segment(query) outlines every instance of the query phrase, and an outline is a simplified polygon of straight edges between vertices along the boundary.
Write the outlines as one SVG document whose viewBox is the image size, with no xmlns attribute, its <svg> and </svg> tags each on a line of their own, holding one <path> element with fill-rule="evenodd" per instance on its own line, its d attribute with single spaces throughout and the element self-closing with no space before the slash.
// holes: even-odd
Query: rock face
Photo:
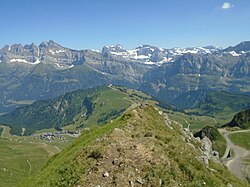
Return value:
<svg viewBox="0 0 250 187">
<path fill-rule="evenodd" d="M 207 137 L 205 136 L 201 141 L 201 150 L 202 150 L 204 155 L 200 157 L 204 160 L 204 161 L 207 166 L 208 164 L 208 159 L 210 159 L 218 163 L 220 162 L 219 159 L 219 154 L 218 152 L 213 150 L 212 148 L 212 144 L 211 140 Z"/>
<path fill-rule="evenodd" d="M 63 47 L 60 45 L 51 40 L 48 42 L 42 42 L 38 47 L 34 44 L 27 45 L 23 46 L 20 44 L 15 44 L 11 46 L 6 46 L 0 50 L 0 54 L 3 55 L 8 63 L 24 63 L 34 65 L 36 65 L 42 62 L 42 63 L 49 64 L 53 64 L 56 68 L 60 69 L 64 69 L 72 67 L 77 64 L 77 65 L 85 63 L 84 62 L 84 58 L 83 51 L 79 51 L 73 50 Z"/>
<path fill-rule="evenodd" d="M 213 149 L 213 145 L 215 140 L 216 141 L 218 137 L 219 136 L 221 135 L 217 133 L 219 133 L 218 130 L 213 127 L 212 127 L 206 126 L 208 127 L 205 127 L 196 133 L 195 132 L 194 137 L 198 138 L 200 140 L 201 146 L 202 155 L 200 158 L 208 167 L 209 162 L 208 161 L 209 159 L 214 161 L 215 162 L 220 163 L 219 156 L 219 152 L 214 150 Z"/>
<path fill-rule="evenodd" d="M 206 127 L 194 134 L 195 137 L 199 137 L 201 140 L 205 138 L 205 137 L 211 140 L 211 141 L 215 141 L 214 140 L 212 133 L 212 128 L 207 126 L 208 127 Z"/>
</svg>

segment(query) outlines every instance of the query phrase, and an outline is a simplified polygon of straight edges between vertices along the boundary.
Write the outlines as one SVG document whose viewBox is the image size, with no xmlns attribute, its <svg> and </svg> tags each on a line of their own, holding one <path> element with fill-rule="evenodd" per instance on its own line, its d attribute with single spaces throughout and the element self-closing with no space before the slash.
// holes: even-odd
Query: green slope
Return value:
<svg viewBox="0 0 250 187">
<path fill-rule="evenodd" d="M 233 118 L 228 124 L 224 125 L 224 127 L 237 127 L 245 129 L 249 129 L 250 125 L 250 109 L 246 109 L 248 110 L 242 111 L 236 114 Z"/>
<path fill-rule="evenodd" d="M 210 162 L 209 167 L 207 167 L 197 159 L 200 153 L 197 147 L 197 143 L 192 142 L 194 146 L 192 146 L 184 140 L 180 128 L 177 124 L 171 129 L 167 126 L 162 115 L 151 106 L 140 106 L 126 113 L 121 117 L 106 125 L 101 127 L 96 127 L 85 130 L 81 136 L 68 148 L 50 159 L 46 166 L 38 173 L 32 177 L 21 182 L 19 186 L 38 186 L 61 186 L 96 186 L 100 185 L 105 186 L 129 186 L 134 185 L 138 186 L 140 182 L 145 186 L 225 186 L 230 184 L 236 187 L 247 186 L 247 184 L 237 179 L 221 165 Z M 104 176 L 105 171 L 109 174 Z"/>
<path fill-rule="evenodd" d="M 21 107 L 10 113 L 0 116 L 0 124 L 5 124 L 11 127 L 11 133 L 19 135 L 25 130 L 25 135 L 29 135 L 37 130 L 53 128 L 60 129 L 65 126 L 70 125 L 69 128 L 86 127 L 94 125 L 101 125 L 114 118 L 120 115 L 132 105 L 135 105 L 144 100 L 149 100 L 152 98 L 146 95 L 141 92 L 114 86 L 103 86 L 87 90 L 77 90 L 51 100 L 37 101 L 28 106 Z"/>
<path fill-rule="evenodd" d="M 187 110 L 188 112 L 195 113 L 202 115 L 206 115 L 219 117 L 231 115 L 230 116 L 242 110 L 246 109 L 250 107 L 250 96 L 246 95 L 238 94 L 234 94 L 222 91 L 200 90 L 196 90 L 198 91 L 191 91 L 186 93 L 182 95 L 172 102 L 172 104 L 176 106 L 177 108 Z"/>
</svg>

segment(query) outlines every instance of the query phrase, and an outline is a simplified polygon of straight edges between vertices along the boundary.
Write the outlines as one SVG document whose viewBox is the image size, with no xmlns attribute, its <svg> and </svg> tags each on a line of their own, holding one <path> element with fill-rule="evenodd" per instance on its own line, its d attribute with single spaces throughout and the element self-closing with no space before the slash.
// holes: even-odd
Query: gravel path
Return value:
<svg viewBox="0 0 250 187">
<path fill-rule="evenodd" d="M 250 151 L 243 148 L 234 144 L 230 139 L 229 136 L 231 134 L 250 131 L 250 130 L 243 130 L 230 132 L 223 129 L 219 130 L 226 140 L 227 144 L 227 148 L 224 155 L 223 155 L 222 159 L 226 161 L 226 165 L 231 172 L 236 176 L 239 178 L 244 179 L 245 177 L 245 175 L 243 173 L 245 166 L 244 166 L 242 161 L 245 159 L 250 157 Z M 230 159 L 227 158 L 229 154 L 230 150 L 233 150 L 233 157 Z"/>
</svg>

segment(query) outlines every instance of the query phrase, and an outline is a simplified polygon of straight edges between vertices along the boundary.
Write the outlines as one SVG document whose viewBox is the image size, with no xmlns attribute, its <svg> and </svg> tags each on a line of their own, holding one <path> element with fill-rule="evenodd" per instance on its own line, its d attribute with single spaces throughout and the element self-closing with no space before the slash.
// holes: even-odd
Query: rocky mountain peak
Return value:
<svg viewBox="0 0 250 187">
<path fill-rule="evenodd" d="M 118 44 L 117 45 L 113 46 L 115 45 L 108 46 L 104 46 L 102 50 L 102 54 L 104 55 L 113 54 L 117 54 L 125 52 L 126 54 L 127 50 L 124 49 L 122 45 Z"/>
<path fill-rule="evenodd" d="M 231 46 L 225 49 L 224 51 L 227 52 L 233 51 L 237 53 L 243 53 L 250 52 L 250 41 L 244 41 L 235 46 Z"/>
</svg>

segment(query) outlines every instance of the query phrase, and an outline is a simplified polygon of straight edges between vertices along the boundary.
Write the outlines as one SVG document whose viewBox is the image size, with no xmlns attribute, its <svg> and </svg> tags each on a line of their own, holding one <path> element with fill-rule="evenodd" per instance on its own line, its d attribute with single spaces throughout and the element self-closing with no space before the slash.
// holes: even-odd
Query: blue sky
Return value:
<svg viewBox="0 0 250 187">
<path fill-rule="evenodd" d="M 141 44 L 149 44 L 166 48 L 177 47 L 198 46 L 213 45 L 223 47 L 230 45 L 234 45 L 245 40 L 250 40 L 250 1 L 248 0 L 154 0 L 65 0 L 0 0 L 0 47 L 6 44 L 10 45 L 15 43 L 28 44 L 33 42 L 37 44 L 51 39 L 65 46 L 76 49 L 101 49 L 103 45 L 120 44 L 127 48 L 133 48 Z"/>
</svg>

